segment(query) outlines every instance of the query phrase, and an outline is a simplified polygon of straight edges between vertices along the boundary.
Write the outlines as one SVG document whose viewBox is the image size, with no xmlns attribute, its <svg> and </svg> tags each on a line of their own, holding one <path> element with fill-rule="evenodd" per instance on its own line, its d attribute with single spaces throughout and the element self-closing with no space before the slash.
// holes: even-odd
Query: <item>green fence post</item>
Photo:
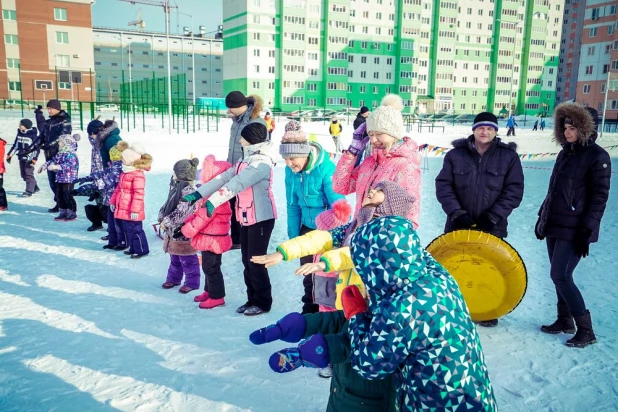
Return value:
<svg viewBox="0 0 618 412">
<path fill-rule="evenodd" d="M 164 121 L 165 115 L 164 117 L 163 113 L 161 113 L 162 129 L 165 129 Z M 161 106 L 159 106 L 159 110 L 161 110 Z"/>
<path fill-rule="evenodd" d="M 84 130 L 83 113 L 82 103 L 80 102 L 78 102 L 79 108 L 80 125 L 80 129 L 83 130 Z"/>
<path fill-rule="evenodd" d="M 193 106 L 192 114 L 193 122 L 193 133 L 197 132 L 196 131 L 195 122 L 195 112 L 196 108 L 194 104 Z"/>
<path fill-rule="evenodd" d="M 90 103 L 90 107 L 91 119 L 94 119 L 95 117 L 95 104 L 92 100 Z"/>
<path fill-rule="evenodd" d="M 210 114 L 210 106 L 207 106 L 206 109 L 206 118 L 207 128 L 207 132 L 208 134 L 210 130 L 209 126 Z"/>
<path fill-rule="evenodd" d="M 145 134 L 145 105 L 146 104 L 142 103 L 142 117 L 143 131 Z"/>
</svg>

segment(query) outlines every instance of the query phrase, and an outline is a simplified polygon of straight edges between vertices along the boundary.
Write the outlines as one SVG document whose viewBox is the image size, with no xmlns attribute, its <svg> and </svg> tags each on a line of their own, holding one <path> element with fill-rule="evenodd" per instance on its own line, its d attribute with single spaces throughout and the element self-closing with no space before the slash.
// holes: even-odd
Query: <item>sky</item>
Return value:
<svg viewBox="0 0 618 412">
<path fill-rule="evenodd" d="M 134 4 L 118 0 L 97 0 L 92 9 L 93 25 L 112 28 L 129 29 L 128 22 L 136 19 L 140 8 L 142 12 L 142 18 L 146 23 L 145 31 L 165 32 L 164 12 L 162 7 L 139 4 Z M 216 31 L 222 15 L 222 0 L 172 0 L 172 5 L 176 4 L 180 13 L 192 14 L 196 33 L 198 32 L 198 26 L 202 25 L 206 27 L 206 33 Z M 191 26 L 191 17 L 176 14 L 176 9 L 172 9 L 171 24 L 171 33 L 177 34 L 182 32 L 183 26 Z M 163 0 L 148 0 L 154 2 L 159 1 L 163 4 Z"/>
</svg>

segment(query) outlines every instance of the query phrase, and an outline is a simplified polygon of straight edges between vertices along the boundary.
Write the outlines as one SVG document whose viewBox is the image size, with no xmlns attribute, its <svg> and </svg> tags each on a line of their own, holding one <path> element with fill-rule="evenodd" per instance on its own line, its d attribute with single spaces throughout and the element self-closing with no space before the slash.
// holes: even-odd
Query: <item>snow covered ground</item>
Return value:
<svg viewBox="0 0 618 412">
<path fill-rule="evenodd" d="M 149 226 L 167 195 L 167 185 L 174 162 L 192 154 L 201 158 L 210 153 L 226 158 L 228 120 L 221 122 L 220 133 L 167 135 L 156 121 L 148 122 L 148 132 L 122 133 L 125 140 L 142 142 L 154 158 L 153 170 L 147 174 L 146 201 L 147 213 L 146 230 L 152 255 L 136 262 L 121 254 L 103 250 L 102 232 L 86 233 L 88 223 L 83 214 L 84 198 L 78 198 L 79 220 L 69 223 L 56 223 L 46 211 L 52 204 L 45 175 L 37 175 L 42 192 L 29 199 L 18 198 L 24 187 L 15 161 L 4 175 L 10 210 L 0 214 L 0 411 L 242 411 L 324 411 L 329 391 L 329 381 L 317 377 L 316 370 L 305 369 L 282 375 L 271 372 L 266 361 L 271 353 L 290 344 L 278 342 L 256 347 L 248 341 L 249 332 L 273 322 L 289 312 L 300 310 L 301 279 L 292 274 L 297 262 L 284 264 L 270 270 L 275 305 L 270 313 L 252 319 L 235 313 L 235 308 L 246 301 L 239 250 L 224 255 L 223 271 L 226 279 L 226 307 L 200 311 L 192 300 L 195 293 L 185 295 L 159 288 L 165 277 L 169 259 L 161 250 L 161 243 Z M 564 347 L 565 335 L 552 336 L 539 333 L 539 326 L 555 318 L 555 300 L 544 243 L 535 240 L 533 229 L 536 213 L 545 193 L 553 162 L 552 158 L 525 162 L 526 193 L 521 207 L 512 214 L 508 239 L 525 260 L 529 278 L 527 294 L 520 306 L 494 329 L 479 329 L 500 411 L 618 411 L 618 311 L 612 279 L 616 272 L 613 252 L 618 240 L 618 198 L 612 192 L 599 243 L 591 246 L 591 256 L 583 260 L 575 274 L 591 312 L 599 343 L 583 350 Z M 419 233 L 425 245 L 442 232 L 444 216 L 435 198 L 434 179 L 441 166 L 441 158 L 428 157 L 423 175 L 422 218 Z M 519 129 L 516 139 L 522 153 L 550 153 L 559 151 L 551 140 L 551 131 L 533 132 Z M 286 239 L 284 173 L 282 162 L 275 172 L 275 195 L 280 216 L 271 239 L 271 249 Z M 447 148 L 452 139 L 468 135 L 470 126 L 455 126 L 442 133 L 409 133 L 419 142 Z M 0 135 L 11 143 L 18 119 L 0 119 Z M 82 176 L 89 170 L 90 148 L 85 136 L 79 150 Z M 605 135 L 599 142 L 603 147 L 618 144 L 618 135 Z M 318 123 L 304 125 L 309 132 L 323 133 L 328 126 Z M 279 121 L 273 140 L 280 140 L 285 122 Z M 351 127 L 344 128 L 344 140 L 350 139 Z M 327 136 L 317 136 L 320 141 L 328 142 Z"/>
</svg>

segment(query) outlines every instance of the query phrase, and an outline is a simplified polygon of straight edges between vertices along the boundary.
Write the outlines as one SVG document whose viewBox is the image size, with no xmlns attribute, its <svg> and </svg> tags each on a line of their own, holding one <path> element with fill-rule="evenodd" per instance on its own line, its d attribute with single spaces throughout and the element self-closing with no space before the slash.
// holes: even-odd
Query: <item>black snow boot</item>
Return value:
<svg viewBox="0 0 618 412">
<path fill-rule="evenodd" d="M 575 325 L 573 318 L 566 304 L 559 303 L 557 306 L 557 320 L 553 324 L 549 325 L 545 325 L 541 326 L 541 331 L 545 333 L 551 334 L 555 334 L 564 333 L 572 334 L 576 332 Z"/>
<path fill-rule="evenodd" d="M 577 326 L 577 331 L 574 337 L 566 341 L 566 345 L 570 347 L 582 348 L 587 346 L 591 344 L 597 343 L 596 337 L 593 331 L 592 327 L 591 316 L 588 310 L 584 315 L 579 316 L 575 317 L 575 322 Z"/>
</svg>

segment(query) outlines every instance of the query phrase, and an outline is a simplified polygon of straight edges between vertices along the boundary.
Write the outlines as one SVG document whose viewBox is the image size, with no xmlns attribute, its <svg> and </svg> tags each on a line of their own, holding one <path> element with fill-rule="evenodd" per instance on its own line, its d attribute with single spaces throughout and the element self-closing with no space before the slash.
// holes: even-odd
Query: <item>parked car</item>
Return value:
<svg viewBox="0 0 618 412">
<path fill-rule="evenodd" d="M 36 106 L 35 105 L 25 101 L 8 99 L 4 101 L 4 106 L 7 108 L 21 108 L 22 106 L 25 108 L 36 108 Z"/>
<path fill-rule="evenodd" d="M 106 112 L 115 112 L 119 111 L 119 109 L 117 105 L 115 104 L 102 104 L 97 107 L 97 111 Z"/>
<path fill-rule="evenodd" d="M 468 123 L 472 123 L 474 120 L 476 116 L 475 114 L 464 114 L 457 116 L 454 118 L 454 122 L 460 124 Z"/>
<path fill-rule="evenodd" d="M 297 121 L 305 118 L 309 112 L 312 112 L 309 110 L 297 110 L 292 112 L 286 117 L 290 120 L 297 120 Z"/>
<path fill-rule="evenodd" d="M 439 120 L 446 123 L 452 123 L 457 116 L 458 115 L 453 114 L 449 114 L 444 116 Z"/>
</svg>

